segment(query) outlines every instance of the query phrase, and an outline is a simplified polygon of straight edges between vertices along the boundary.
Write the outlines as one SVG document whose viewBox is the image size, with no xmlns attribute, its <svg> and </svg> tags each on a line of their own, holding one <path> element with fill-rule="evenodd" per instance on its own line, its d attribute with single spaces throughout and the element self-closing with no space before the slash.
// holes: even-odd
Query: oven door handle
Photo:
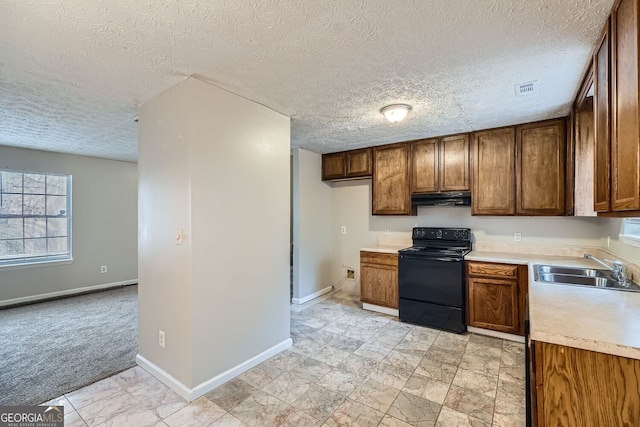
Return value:
<svg viewBox="0 0 640 427">
<path fill-rule="evenodd" d="M 401 253 L 400 258 L 402 258 L 421 259 L 433 261 L 450 262 L 459 262 L 463 261 L 463 258 L 459 257 L 449 256 L 430 256 L 410 255 L 402 254 Z"/>
</svg>

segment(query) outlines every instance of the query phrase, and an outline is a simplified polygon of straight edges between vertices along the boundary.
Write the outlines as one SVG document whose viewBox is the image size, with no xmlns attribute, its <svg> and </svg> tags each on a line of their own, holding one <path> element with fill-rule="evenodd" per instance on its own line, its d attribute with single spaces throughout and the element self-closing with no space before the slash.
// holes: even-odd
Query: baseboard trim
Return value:
<svg viewBox="0 0 640 427">
<path fill-rule="evenodd" d="M 397 317 L 399 314 L 399 310 L 380 306 L 367 303 L 363 303 L 363 309 L 371 311 L 373 311 Z"/>
<path fill-rule="evenodd" d="M 292 298 L 291 302 L 294 304 L 303 304 L 311 300 L 330 292 L 333 288 L 333 285 L 328 287 L 314 293 L 299 299 L 297 298 Z"/>
<path fill-rule="evenodd" d="M 484 335 L 516 342 L 523 343 L 525 342 L 524 337 L 517 335 L 496 331 L 480 328 L 469 326 L 467 326 L 467 331 L 481 335 Z"/>
<path fill-rule="evenodd" d="M 221 385 L 254 367 L 273 356 L 291 347 L 293 343 L 291 337 L 281 342 L 261 353 L 210 379 L 200 384 L 193 388 L 189 388 L 170 374 L 139 354 L 136 357 L 137 364 L 189 402 L 193 401 Z"/>
<path fill-rule="evenodd" d="M 84 294 L 118 287 L 136 284 L 138 283 L 137 278 L 132 280 L 129 280 L 98 285 L 72 289 L 63 291 L 49 293 L 11 299 L 0 301 L 0 307 L 15 306 L 22 305 L 35 302 L 39 302 Z"/>
</svg>

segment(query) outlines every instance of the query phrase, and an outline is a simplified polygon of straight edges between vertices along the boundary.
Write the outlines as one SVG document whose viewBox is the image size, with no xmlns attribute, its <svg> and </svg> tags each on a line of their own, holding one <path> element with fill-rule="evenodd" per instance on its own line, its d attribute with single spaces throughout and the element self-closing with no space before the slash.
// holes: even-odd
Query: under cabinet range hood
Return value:
<svg viewBox="0 0 640 427">
<path fill-rule="evenodd" d="M 460 191 L 458 192 L 452 192 L 436 193 L 426 194 L 428 193 L 412 194 L 411 197 L 412 205 L 417 206 L 471 206 L 471 192 L 467 191 Z"/>
</svg>

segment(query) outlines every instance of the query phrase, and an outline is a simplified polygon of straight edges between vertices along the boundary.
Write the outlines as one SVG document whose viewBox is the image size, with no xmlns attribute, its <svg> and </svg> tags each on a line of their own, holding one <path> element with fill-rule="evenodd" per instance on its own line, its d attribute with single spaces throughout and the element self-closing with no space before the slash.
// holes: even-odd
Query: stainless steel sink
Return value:
<svg viewBox="0 0 640 427">
<path fill-rule="evenodd" d="M 608 289 L 640 292 L 640 286 L 633 282 L 628 281 L 626 286 L 619 282 L 610 270 L 574 267 L 567 267 L 544 265 L 534 265 L 534 279 L 540 282 L 557 283 L 562 284 L 582 286 L 588 286 Z"/>
</svg>

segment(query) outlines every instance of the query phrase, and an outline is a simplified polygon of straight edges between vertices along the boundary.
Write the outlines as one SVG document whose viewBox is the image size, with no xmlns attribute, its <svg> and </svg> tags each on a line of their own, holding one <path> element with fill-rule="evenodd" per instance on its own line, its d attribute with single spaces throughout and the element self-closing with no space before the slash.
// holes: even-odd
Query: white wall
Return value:
<svg viewBox="0 0 640 427">
<path fill-rule="evenodd" d="M 601 232 L 601 247 L 610 251 L 635 264 L 640 265 L 640 247 L 632 246 L 625 243 L 619 238 L 619 234 L 623 232 L 623 219 L 619 218 L 601 218 L 602 223 Z M 607 245 L 607 237 L 610 237 L 609 245 Z"/>
<path fill-rule="evenodd" d="M 198 80 L 190 78 L 145 104 L 140 108 L 139 153 L 140 189 L 140 302 L 139 327 L 140 355 L 192 390 L 232 369 L 240 367 L 250 359 L 289 340 L 289 171 L 290 159 L 289 118 L 260 105 Z M 178 247 L 174 240 L 175 229 L 184 229 L 184 244 Z M 166 333 L 166 348 L 157 345 L 158 330 L 162 327 Z"/>
<path fill-rule="evenodd" d="M 333 188 L 332 207 L 333 228 L 332 233 L 334 242 L 332 275 L 334 283 L 346 276 L 346 269 L 343 265 L 354 267 L 359 273 L 359 248 L 377 244 L 378 240 L 387 238 L 410 241 L 412 227 L 416 226 L 450 227 L 465 227 L 471 229 L 476 242 L 495 243 L 513 243 L 513 232 L 522 232 L 522 245 L 544 245 L 548 244 L 576 246 L 600 246 L 601 241 L 600 218 L 550 217 L 494 217 L 472 216 L 470 207 L 418 207 L 418 216 L 371 216 L 371 179 L 366 180 L 337 182 L 331 184 Z M 345 281 L 345 289 L 358 294 L 357 281 Z M 342 235 L 339 228 L 344 225 L 347 229 L 347 235 Z M 383 235 L 385 228 L 389 230 L 390 236 Z"/>
<path fill-rule="evenodd" d="M 333 246 L 332 241 L 332 189 L 329 184 L 321 181 L 321 155 L 301 149 L 293 149 L 293 243 L 294 247 L 293 258 L 293 297 L 294 301 L 302 300 L 332 285 L 331 275 Z"/>
<path fill-rule="evenodd" d="M 47 173 L 72 174 L 72 240 L 73 262 L 68 264 L 23 268 L 0 268 L 0 303 L 18 302 L 52 294 L 72 292 L 77 289 L 121 282 L 135 283 L 138 277 L 137 270 L 137 165 L 133 163 L 0 146 L 0 168 Z M 108 273 L 100 274 L 101 265 L 108 265 Z"/>
</svg>

